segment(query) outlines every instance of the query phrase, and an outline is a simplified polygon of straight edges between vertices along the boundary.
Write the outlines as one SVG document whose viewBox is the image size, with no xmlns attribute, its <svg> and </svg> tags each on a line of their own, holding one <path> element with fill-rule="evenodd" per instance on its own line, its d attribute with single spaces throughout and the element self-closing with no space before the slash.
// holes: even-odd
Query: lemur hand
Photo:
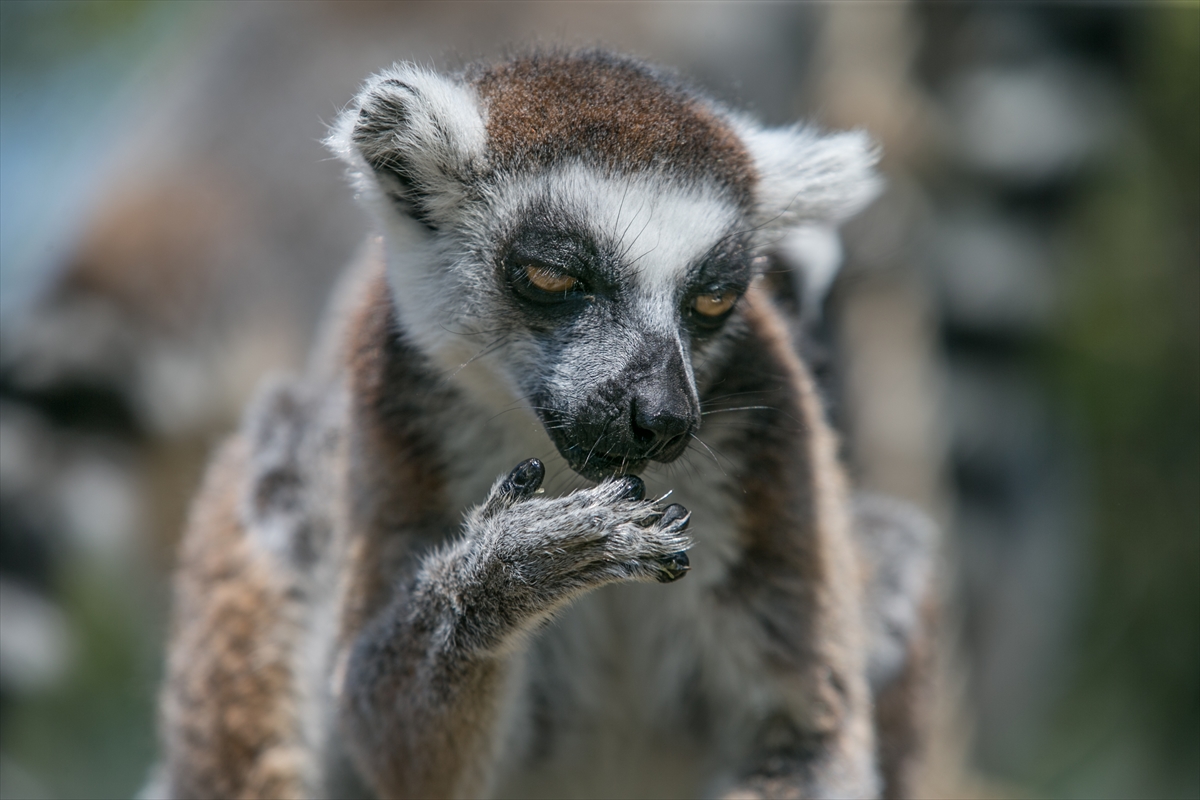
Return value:
<svg viewBox="0 0 1200 800">
<path fill-rule="evenodd" d="M 538 459 L 528 459 L 494 485 L 487 500 L 468 521 L 468 531 L 491 556 L 532 584 L 542 585 L 551 593 L 626 579 L 650 579 L 668 583 L 682 577 L 690 567 L 685 550 L 692 544 L 685 533 L 691 514 L 678 503 L 661 508 L 644 498 L 645 486 L 640 478 L 630 476 L 608 480 L 591 489 L 579 490 L 560 498 L 534 498 L 546 470 Z"/>
<path fill-rule="evenodd" d="M 675 581 L 688 572 L 689 562 L 685 551 L 692 543 L 685 533 L 691 514 L 679 503 L 662 507 L 644 498 L 645 484 L 638 477 L 621 477 L 557 498 L 534 497 L 545 475 L 544 466 L 536 459 L 528 459 L 495 483 L 486 501 L 467 516 L 465 539 L 426 561 L 420 589 L 450 599 L 465 634 L 482 646 L 493 646 L 508 635 L 538 622 L 576 595 L 604 584 L 627 580 Z"/>
</svg>

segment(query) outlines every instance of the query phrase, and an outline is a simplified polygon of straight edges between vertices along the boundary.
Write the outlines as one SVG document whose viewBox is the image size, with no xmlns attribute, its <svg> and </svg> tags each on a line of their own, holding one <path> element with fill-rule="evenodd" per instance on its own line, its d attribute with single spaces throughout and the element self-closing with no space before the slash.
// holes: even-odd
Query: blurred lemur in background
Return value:
<svg viewBox="0 0 1200 800">
<path fill-rule="evenodd" d="M 877 192 L 876 153 L 862 133 L 822 135 L 801 127 L 766 129 L 695 92 L 666 72 L 616 55 L 591 52 L 534 54 L 445 76 L 404 64 L 373 77 L 338 121 L 328 143 L 349 165 L 379 230 L 343 283 L 307 376 L 267 387 L 211 466 L 183 541 L 162 713 L 164 764 L 155 791 L 174 798 L 383 797 L 870 797 L 908 794 L 921 736 L 919 691 L 933 537 L 922 516 L 880 498 L 852 498 L 814 383 L 772 298 L 771 248 L 797 228 L 824 238 Z"/>
</svg>

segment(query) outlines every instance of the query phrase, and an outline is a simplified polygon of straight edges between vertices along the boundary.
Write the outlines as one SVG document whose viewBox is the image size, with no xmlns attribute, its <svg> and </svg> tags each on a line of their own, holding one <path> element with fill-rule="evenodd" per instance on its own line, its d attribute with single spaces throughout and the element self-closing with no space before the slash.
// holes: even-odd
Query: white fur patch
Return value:
<svg viewBox="0 0 1200 800">
<path fill-rule="evenodd" d="M 384 187 L 369 165 L 370 160 L 385 156 L 400 161 L 422 193 L 429 213 L 434 218 L 453 216 L 464 198 L 464 180 L 485 157 L 487 144 L 486 123 L 479 101 L 472 87 L 409 63 L 402 63 L 383 71 L 368 80 L 350 107 L 343 111 L 326 140 L 327 146 L 355 170 L 358 189 L 382 201 Z M 356 142 L 354 134 L 362 112 L 376 110 L 385 118 L 396 107 L 404 110 L 393 128 L 368 145 Z M 378 209 L 389 209 L 390 203 L 373 203 Z"/>
<path fill-rule="evenodd" d="M 854 131 L 823 135 L 805 126 L 764 129 L 746 119 L 738 119 L 736 123 L 738 131 L 751 154 L 760 176 L 758 191 L 758 224 L 767 229 L 782 230 L 808 222 L 840 223 L 860 210 L 876 197 L 883 184 L 875 169 L 880 153 L 865 131 Z"/>
<path fill-rule="evenodd" d="M 662 318 L 660 330 L 673 332 L 677 327 L 674 315 L 687 270 L 725 237 L 736 230 L 742 215 L 737 206 L 716 186 L 704 183 L 687 185 L 660 175 L 608 175 L 577 162 L 550 171 L 522 178 L 497 192 L 493 207 L 499 216 L 515 216 L 542 198 L 582 219 L 594 234 L 623 254 L 630 286 L 637 288 L 649 318 Z"/>
</svg>

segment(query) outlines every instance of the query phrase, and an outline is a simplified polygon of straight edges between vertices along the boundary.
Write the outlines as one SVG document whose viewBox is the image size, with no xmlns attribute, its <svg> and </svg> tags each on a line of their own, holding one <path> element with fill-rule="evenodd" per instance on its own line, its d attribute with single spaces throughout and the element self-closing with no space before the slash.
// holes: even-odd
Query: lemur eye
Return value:
<svg viewBox="0 0 1200 800">
<path fill-rule="evenodd" d="M 565 293 L 576 287 L 578 283 L 576 279 L 544 266 L 526 265 L 525 270 L 526 276 L 532 285 L 546 292 L 555 293 Z"/>
<path fill-rule="evenodd" d="M 731 309 L 738 295 L 729 290 L 722 290 L 717 292 L 699 295 L 692 301 L 692 306 L 696 312 L 707 317 L 719 317 Z"/>
</svg>

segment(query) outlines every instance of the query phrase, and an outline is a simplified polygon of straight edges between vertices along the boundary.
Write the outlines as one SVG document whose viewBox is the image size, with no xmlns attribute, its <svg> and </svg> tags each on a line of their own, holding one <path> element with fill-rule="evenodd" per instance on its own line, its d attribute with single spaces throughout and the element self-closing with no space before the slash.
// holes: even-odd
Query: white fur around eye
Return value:
<svg viewBox="0 0 1200 800">
<path fill-rule="evenodd" d="M 680 297 L 690 269 L 726 235 L 744 226 L 741 209 L 718 187 L 704 182 L 688 185 L 657 174 L 633 175 L 605 174 L 576 161 L 536 175 L 521 176 L 495 192 L 493 209 L 498 220 L 515 221 L 529 208 L 550 203 L 574 219 L 584 220 L 594 237 L 620 254 L 627 269 L 625 278 L 641 302 L 650 324 L 668 332 L 676 329 Z"/>
</svg>

